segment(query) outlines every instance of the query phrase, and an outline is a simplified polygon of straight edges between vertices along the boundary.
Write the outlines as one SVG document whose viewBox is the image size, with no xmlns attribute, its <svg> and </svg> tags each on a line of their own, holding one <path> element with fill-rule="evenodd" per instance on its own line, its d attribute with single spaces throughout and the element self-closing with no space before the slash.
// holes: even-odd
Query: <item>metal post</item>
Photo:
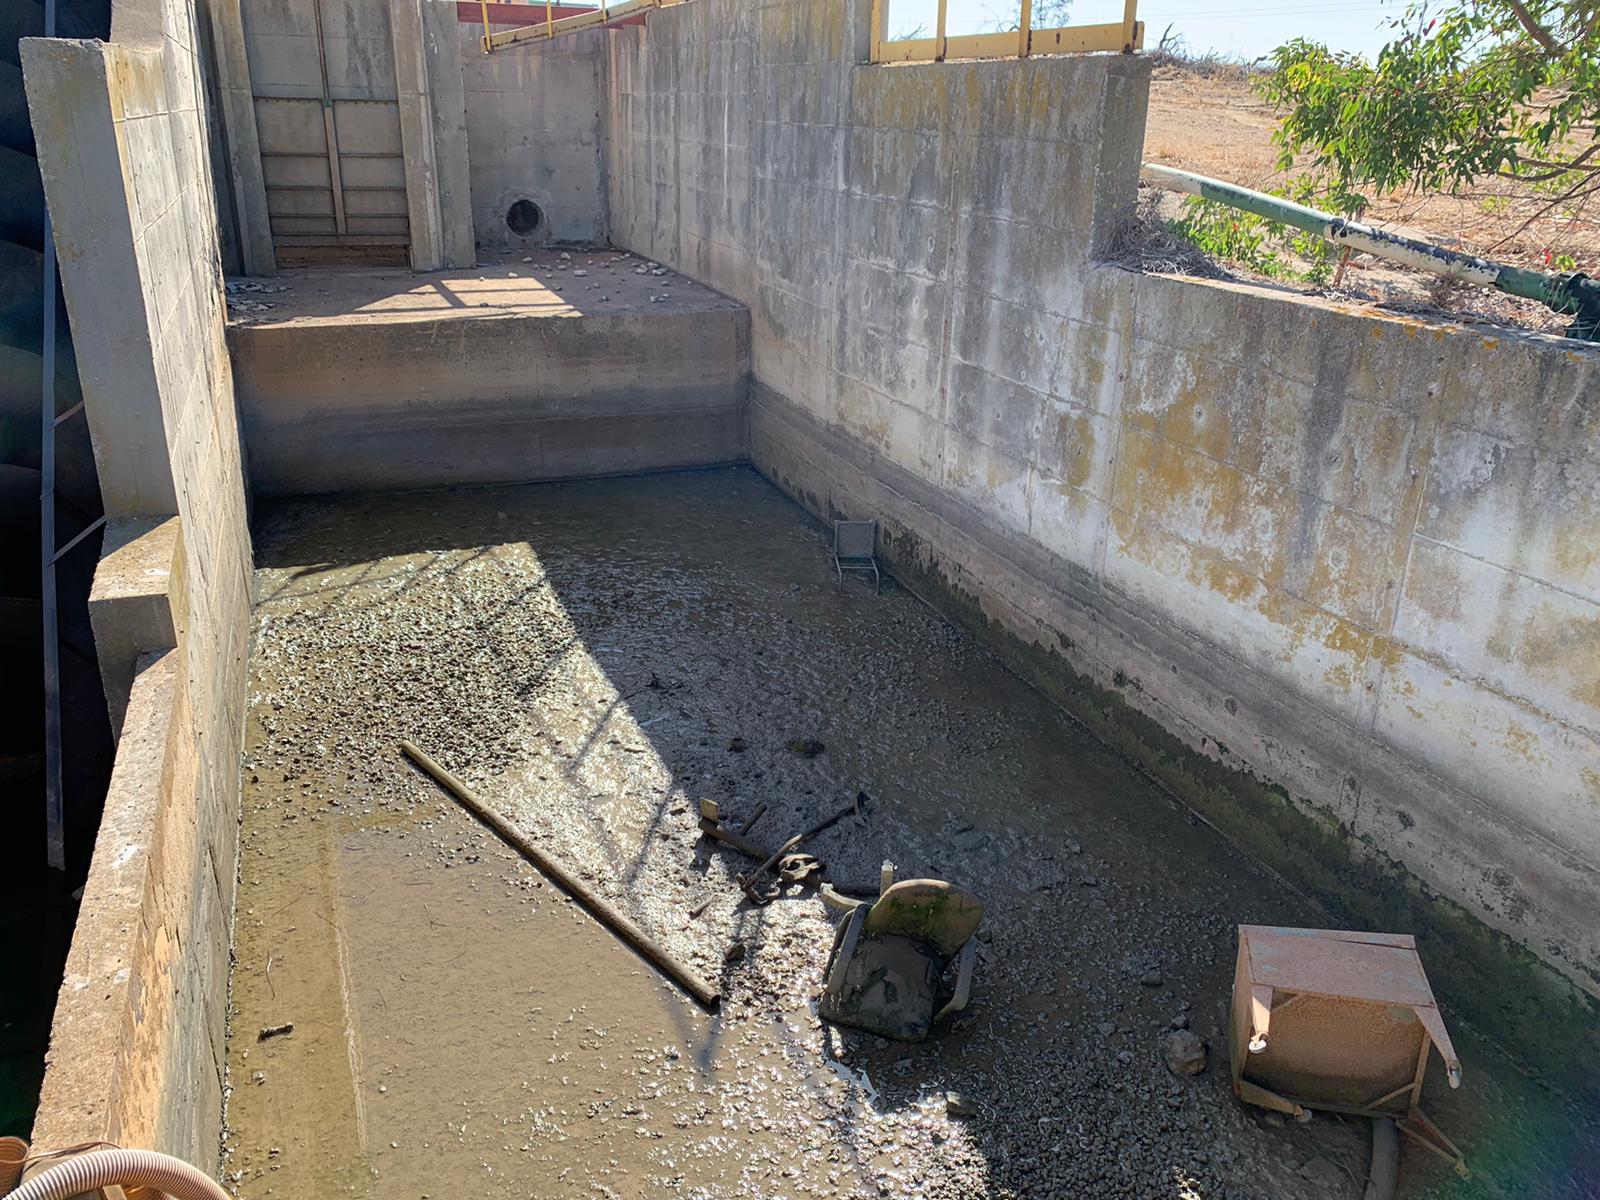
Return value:
<svg viewBox="0 0 1600 1200">
<path fill-rule="evenodd" d="M 546 0 L 547 20 L 547 38 L 553 39 L 554 33 L 553 0 Z"/>
<path fill-rule="evenodd" d="M 483 30 L 482 47 L 486 54 L 491 51 L 490 34 L 490 18 L 488 0 L 480 0 Z"/>
<path fill-rule="evenodd" d="M 870 51 L 869 61 L 875 63 L 880 62 L 885 18 L 885 0 L 872 0 L 871 11 Z"/>
<path fill-rule="evenodd" d="M 325 143 L 327 148 L 328 164 L 333 211 L 337 234 L 343 236 L 348 232 L 342 182 L 342 166 L 340 161 L 336 114 L 329 86 L 326 62 L 326 50 L 321 13 L 322 0 L 311 0 L 315 23 L 321 85 Z"/>
<path fill-rule="evenodd" d="M 1122 25 L 1122 53 L 1133 53 L 1135 36 L 1137 0 L 1125 0 L 1124 13 Z"/>
<path fill-rule="evenodd" d="M 943 61 L 946 55 L 947 43 L 947 16 L 948 0 L 938 0 L 936 24 L 936 52 L 935 56 L 938 61 Z"/>
<path fill-rule="evenodd" d="M 56 262 L 50 218 L 46 207 L 43 228 L 43 311 L 40 524 L 41 598 L 45 716 L 45 776 L 48 865 L 57 870 L 65 870 L 64 803 L 62 789 L 62 757 L 58 625 L 55 561 L 55 414 Z M 44 36 L 55 37 L 56 0 L 45 0 Z"/>
<path fill-rule="evenodd" d="M 1030 51 L 1031 35 L 1032 0 L 1022 0 L 1019 25 L 1019 44 L 1018 53 L 1019 57 L 1027 57 Z"/>
</svg>

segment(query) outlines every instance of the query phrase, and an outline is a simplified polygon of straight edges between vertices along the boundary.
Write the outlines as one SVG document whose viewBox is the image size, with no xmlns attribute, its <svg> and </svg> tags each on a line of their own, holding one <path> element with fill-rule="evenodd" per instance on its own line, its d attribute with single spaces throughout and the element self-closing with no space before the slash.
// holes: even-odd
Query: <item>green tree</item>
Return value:
<svg viewBox="0 0 1600 1200">
<path fill-rule="evenodd" d="M 1483 176 L 1499 176 L 1523 185 L 1519 193 L 1541 201 L 1527 223 L 1556 209 L 1577 214 L 1600 190 L 1600 0 L 1446 0 L 1442 3 L 1415 3 L 1391 22 L 1393 35 L 1372 62 L 1302 38 L 1291 41 L 1270 55 L 1271 69 L 1259 86 L 1283 116 L 1277 139 L 1283 168 L 1307 159 L 1340 210 L 1354 212 L 1366 203 L 1359 190 L 1455 190 Z"/>
</svg>

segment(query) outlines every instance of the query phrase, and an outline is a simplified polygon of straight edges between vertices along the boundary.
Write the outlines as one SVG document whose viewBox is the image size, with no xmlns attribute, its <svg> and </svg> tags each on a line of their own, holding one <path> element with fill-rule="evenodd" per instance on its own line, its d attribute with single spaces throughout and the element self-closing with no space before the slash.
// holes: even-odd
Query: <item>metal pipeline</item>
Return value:
<svg viewBox="0 0 1600 1200">
<path fill-rule="evenodd" d="M 1554 275 L 1499 263 L 1386 232 L 1368 225 L 1237 185 L 1158 164 L 1143 163 L 1142 175 L 1149 184 L 1215 201 L 1307 232 L 1331 242 L 1440 276 L 1484 286 L 1542 303 L 1555 312 L 1575 318 L 1566 333 L 1569 338 L 1600 342 L 1600 281 L 1577 272 Z"/>
<path fill-rule="evenodd" d="M 1368 1182 L 1364 1194 L 1364 1200 L 1393 1200 L 1397 1184 L 1399 1156 L 1399 1135 L 1395 1120 L 1384 1117 L 1372 1117 L 1372 1148 Z"/>
<path fill-rule="evenodd" d="M 120 1149 L 102 1149 L 88 1152 L 61 1162 L 10 1191 L 0 1190 L 7 1200 L 66 1200 L 110 1186 L 120 1186 L 126 1191 L 137 1189 L 166 1194 L 177 1200 L 232 1200 L 219 1184 L 203 1172 L 179 1159 L 155 1151 Z"/>
</svg>

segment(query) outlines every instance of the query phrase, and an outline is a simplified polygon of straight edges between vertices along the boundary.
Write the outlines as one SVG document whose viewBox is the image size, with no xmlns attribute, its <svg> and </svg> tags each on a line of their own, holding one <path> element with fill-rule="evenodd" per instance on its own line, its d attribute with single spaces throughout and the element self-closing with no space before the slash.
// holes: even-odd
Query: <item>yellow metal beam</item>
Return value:
<svg viewBox="0 0 1600 1200">
<path fill-rule="evenodd" d="M 1018 38 L 1015 32 L 951 36 L 945 39 L 942 57 L 947 60 L 979 58 L 999 58 L 1016 56 L 1018 52 Z"/>
<path fill-rule="evenodd" d="M 880 48 L 880 61 L 885 63 L 934 61 L 938 53 L 939 43 L 936 38 L 884 41 Z"/>
<path fill-rule="evenodd" d="M 485 39 L 485 48 L 490 51 L 524 43 L 546 40 L 569 33 L 602 26 L 661 6 L 664 0 L 622 0 L 622 3 L 569 17 L 552 20 L 548 2 L 546 23 L 518 27 L 489 34 Z"/>
<path fill-rule="evenodd" d="M 1027 57 L 1030 50 L 1030 44 L 1032 9 L 1032 0 L 1022 0 L 1019 24 L 1018 48 L 1017 53 L 1019 57 Z"/>
<path fill-rule="evenodd" d="M 1145 29 L 1143 22 L 1135 22 L 1131 39 L 1125 40 L 1125 27 L 1119 22 L 1034 31 L 1031 40 L 1031 53 L 1067 53 L 1103 51 L 1122 52 L 1127 48 L 1142 49 Z"/>
</svg>

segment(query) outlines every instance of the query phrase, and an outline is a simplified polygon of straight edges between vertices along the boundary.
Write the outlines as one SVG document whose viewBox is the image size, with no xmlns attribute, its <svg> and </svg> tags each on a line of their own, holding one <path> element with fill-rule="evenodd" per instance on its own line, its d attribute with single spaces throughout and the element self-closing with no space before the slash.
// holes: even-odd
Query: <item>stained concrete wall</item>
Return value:
<svg viewBox="0 0 1600 1200">
<path fill-rule="evenodd" d="M 747 457 L 745 401 L 749 359 L 748 311 L 719 297 L 690 302 L 680 289 L 674 309 L 586 313 L 580 319 L 525 314 L 477 320 L 453 316 L 357 323 L 343 320 L 241 325 L 230 328 L 253 491 L 259 495 L 410 489 L 453 484 L 559 479 L 738 462 Z"/>
<path fill-rule="evenodd" d="M 167 598 L 171 623 L 144 622 L 156 640 L 172 637 L 174 650 L 135 662 L 111 790 L 58 1005 L 35 1135 L 44 1148 L 97 1139 L 162 1148 L 209 1167 L 215 1164 L 220 1120 L 229 933 L 236 862 L 238 786 L 251 564 L 241 457 L 226 347 L 217 233 L 192 0 L 120 0 L 113 10 L 113 43 L 29 39 L 23 43 L 24 73 L 73 327 L 97 331 L 78 350 L 88 416 L 112 528 L 166 540 L 172 570 L 153 584 Z M 112 555 L 129 544 L 121 534 L 106 538 Z"/>
<path fill-rule="evenodd" d="M 565 37 L 548 44 L 484 54 L 480 45 L 482 26 L 460 23 L 459 38 L 466 97 L 467 154 L 470 162 L 472 219 L 475 238 L 481 247 L 520 247 L 547 242 L 604 243 L 606 231 L 602 110 L 607 34 L 599 29 Z M 531 236 L 518 236 L 506 223 L 507 212 L 518 199 L 527 199 L 541 207 L 547 223 Z"/>
<path fill-rule="evenodd" d="M 1146 63 L 1122 56 L 874 68 L 865 64 L 867 2 L 704 0 L 652 14 L 648 31 L 613 32 L 607 112 L 613 238 L 752 305 L 752 459 L 818 515 L 879 518 L 886 555 L 903 579 L 982 630 L 1009 659 L 1251 850 L 1322 896 L 1337 920 L 1419 931 L 1431 974 L 1459 1009 L 1556 1070 L 1600 1041 L 1600 548 L 1600 355 L 1553 339 L 1441 329 L 1240 288 L 1134 275 L 1095 261 L 1134 192 L 1147 92 Z"/>
</svg>

